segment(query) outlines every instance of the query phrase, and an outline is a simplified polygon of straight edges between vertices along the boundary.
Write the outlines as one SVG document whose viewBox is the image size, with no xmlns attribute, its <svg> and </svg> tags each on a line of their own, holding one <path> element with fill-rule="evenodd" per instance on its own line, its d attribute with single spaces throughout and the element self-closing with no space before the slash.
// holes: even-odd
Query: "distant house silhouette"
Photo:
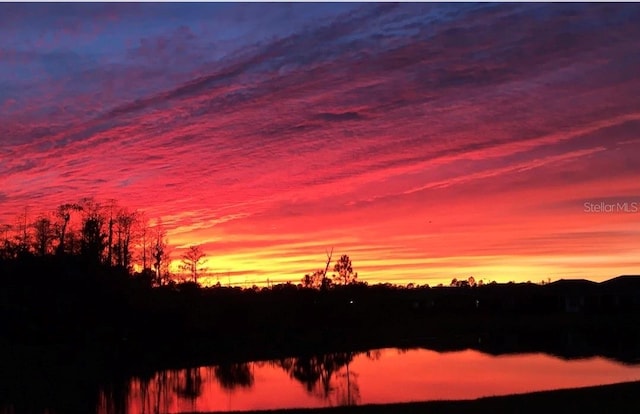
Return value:
<svg viewBox="0 0 640 414">
<path fill-rule="evenodd" d="M 547 291 L 556 297 L 559 308 L 565 312 L 570 313 L 582 312 L 588 309 L 594 309 L 600 307 L 600 291 L 598 283 L 584 279 L 561 279 L 545 286 Z"/>
<path fill-rule="evenodd" d="M 416 312 L 477 312 L 576 313 L 640 311 L 640 275 L 623 275 L 600 283 L 584 279 L 563 279 L 544 285 L 525 283 L 492 284 L 472 288 L 468 287 L 444 287 L 419 291 L 420 298 L 414 298 L 411 307 Z"/>
<path fill-rule="evenodd" d="M 598 283 L 583 279 L 562 279 L 545 286 L 546 290 L 555 298 L 560 308 L 565 312 L 571 313 L 591 311 L 609 311 L 640 310 L 640 275 L 623 275 Z"/>
<path fill-rule="evenodd" d="M 604 310 L 640 310 L 640 275 L 622 275 L 608 280 L 601 283 L 602 301 L 602 306 Z"/>
</svg>

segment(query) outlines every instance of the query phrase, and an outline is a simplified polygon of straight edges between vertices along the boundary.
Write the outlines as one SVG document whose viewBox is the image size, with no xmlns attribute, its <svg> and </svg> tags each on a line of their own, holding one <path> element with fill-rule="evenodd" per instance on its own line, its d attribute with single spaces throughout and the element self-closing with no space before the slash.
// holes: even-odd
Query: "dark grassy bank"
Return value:
<svg viewBox="0 0 640 414">
<path fill-rule="evenodd" d="M 314 409 L 298 409 L 242 412 L 246 414 L 291 414 L 295 413 L 314 414 L 379 414 L 383 413 L 406 414 L 420 413 L 439 414 L 486 413 L 497 414 L 501 413 L 518 414 L 540 414 L 545 412 L 564 413 L 637 413 L 640 408 L 640 401 L 638 397 L 640 390 L 640 382 L 630 382 L 624 383 L 574 389 L 539 392 L 506 396 L 481 398 L 476 400 L 454 401 L 439 401 L 341 407 Z"/>
</svg>

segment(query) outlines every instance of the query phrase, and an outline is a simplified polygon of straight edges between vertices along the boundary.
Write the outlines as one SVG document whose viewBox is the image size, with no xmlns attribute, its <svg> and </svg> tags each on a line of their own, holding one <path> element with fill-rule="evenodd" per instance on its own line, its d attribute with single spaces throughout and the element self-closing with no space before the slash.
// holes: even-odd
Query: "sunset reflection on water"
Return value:
<svg viewBox="0 0 640 414">
<path fill-rule="evenodd" d="M 564 360 L 544 354 L 522 354 L 494 356 L 470 350 L 441 353 L 424 349 L 401 350 L 397 349 L 384 349 L 365 353 L 337 353 L 294 358 L 157 372 L 150 378 L 135 378 L 130 381 L 128 394 L 121 403 L 117 402 L 118 396 L 104 392 L 99 412 L 124 411 L 131 414 L 195 411 L 240 411 L 244 410 L 313 407 L 417 401 L 471 399 L 488 396 L 607 384 L 640 379 L 640 365 L 626 365 L 599 357 L 575 360 Z"/>
</svg>

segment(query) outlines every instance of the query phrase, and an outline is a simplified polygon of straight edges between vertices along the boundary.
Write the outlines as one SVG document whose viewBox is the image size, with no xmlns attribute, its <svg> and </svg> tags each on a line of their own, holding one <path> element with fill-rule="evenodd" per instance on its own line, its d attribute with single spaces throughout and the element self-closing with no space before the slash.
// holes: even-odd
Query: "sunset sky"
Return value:
<svg viewBox="0 0 640 414">
<path fill-rule="evenodd" d="M 640 270 L 640 4 L 266 4 L 0 4 L 0 223 L 13 223 L 27 205 L 32 215 L 90 195 L 100 200 L 112 199 L 164 222 L 175 260 L 189 244 L 203 244 L 211 271 L 224 274 L 223 283 L 299 282 L 302 276 L 324 266 L 326 250 L 334 248 L 334 255 L 349 254 L 362 281 L 433 284 L 467 276 L 500 282 L 568 278 L 606 279 Z"/>
</svg>

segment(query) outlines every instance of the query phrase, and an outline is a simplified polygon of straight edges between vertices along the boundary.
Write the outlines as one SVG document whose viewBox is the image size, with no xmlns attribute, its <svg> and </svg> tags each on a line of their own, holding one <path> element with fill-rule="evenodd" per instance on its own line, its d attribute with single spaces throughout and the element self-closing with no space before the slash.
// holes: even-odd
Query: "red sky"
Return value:
<svg viewBox="0 0 640 414">
<path fill-rule="evenodd" d="M 435 284 L 473 275 L 477 280 L 516 281 L 568 278 L 603 279 L 640 270 L 640 79 L 640 6 L 629 4 L 1 4 L 0 17 L 0 75 L 0 223 L 12 223 L 26 205 L 34 213 L 90 195 L 102 200 L 111 198 L 163 221 L 176 259 L 188 244 L 203 244 L 212 273 L 230 274 L 233 283 L 298 282 L 304 274 L 324 266 L 325 250 L 334 248 L 335 255 L 349 254 L 362 281 Z M 615 211 L 597 212 L 587 203 L 610 206 Z"/>
</svg>

